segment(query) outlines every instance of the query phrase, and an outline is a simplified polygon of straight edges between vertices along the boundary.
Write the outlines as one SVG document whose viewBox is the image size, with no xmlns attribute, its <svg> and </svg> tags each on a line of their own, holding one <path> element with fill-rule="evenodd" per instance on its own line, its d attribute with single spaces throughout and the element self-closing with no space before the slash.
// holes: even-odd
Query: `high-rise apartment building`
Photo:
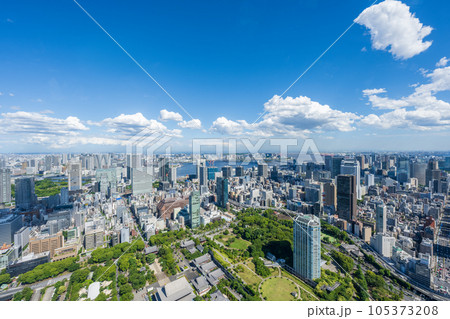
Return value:
<svg viewBox="0 0 450 319">
<path fill-rule="evenodd" d="M 318 217 L 311 215 L 298 215 L 294 221 L 294 236 L 293 240 L 294 246 L 293 265 L 294 270 L 301 276 L 308 279 L 313 280 L 320 277 L 321 273 L 321 231 L 320 220 Z"/>
<path fill-rule="evenodd" d="M 74 191 L 81 190 L 82 186 L 82 174 L 81 163 L 79 162 L 70 162 L 68 166 L 68 181 L 69 191 Z"/>
<path fill-rule="evenodd" d="M 9 169 L 5 168 L 0 168 L 0 203 L 7 203 L 11 202 L 11 172 Z"/>
</svg>

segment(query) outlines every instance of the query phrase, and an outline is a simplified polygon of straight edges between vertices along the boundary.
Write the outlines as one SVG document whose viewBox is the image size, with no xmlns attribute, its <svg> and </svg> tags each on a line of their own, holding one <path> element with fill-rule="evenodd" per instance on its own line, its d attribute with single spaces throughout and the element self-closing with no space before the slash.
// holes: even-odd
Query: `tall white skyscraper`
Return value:
<svg viewBox="0 0 450 319">
<path fill-rule="evenodd" d="M 79 162 L 70 162 L 68 168 L 68 179 L 69 191 L 76 191 L 81 189 L 82 185 L 82 176 L 81 163 Z"/>
<path fill-rule="evenodd" d="M 361 191 L 360 174 L 360 168 L 359 163 L 357 160 L 351 159 L 353 160 L 342 160 L 340 168 L 342 176 L 343 175 L 354 175 L 356 178 L 356 190 L 357 198 L 358 200 L 362 199 Z"/>
<path fill-rule="evenodd" d="M 321 231 L 320 220 L 318 217 L 311 215 L 298 215 L 294 221 L 294 236 L 293 240 L 294 244 L 293 267 L 298 274 L 308 279 L 313 280 L 320 277 L 321 273 Z"/>
<path fill-rule="evenodd" d="M 6 203 L 11 202 L 11 172 L 9 169 L 5 168 L 0 168 L 0 203 Z"/>
</svg>

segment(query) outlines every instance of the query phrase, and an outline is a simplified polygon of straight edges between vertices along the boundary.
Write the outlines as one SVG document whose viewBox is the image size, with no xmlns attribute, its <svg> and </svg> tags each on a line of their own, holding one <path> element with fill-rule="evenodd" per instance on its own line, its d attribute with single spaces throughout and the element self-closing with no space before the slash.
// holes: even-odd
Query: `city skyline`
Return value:
<svg viewBox="0 0 450 319">
<path fill-rule="evenodd" d="M 289 1 L 279 8 L 260 2 L 214 4 L 201 2 L 187 5 L 180 3 L 175 8 L 164 3 L 144 4 L 134 8 L 123 8 L 121 4 L 73 2 L 52 3 L 52 10 L 32 2 L 24 8 L 13 2 L 6 3 L 0 16 L 1 38 L 6 49 L 0 53 L 0 66 L 8 76 L 0 79 L 0 153 L 121 152 L 130 138 L 145 128 L 173 137 L 170 143 L 174 152 L 187 152 L 193 138 L 239 138 L 274 137 L 313 138 L 321 152 L 354 151 L 445 151 L 450 115 L 449 92 L 450 86 L 450 67 L 447 60 L 449 45 L 446 39 L 449 29 L 445 15 L 446 2 L 392 1 L 350 1 L 340 4 L 328 4 L 328 9 L 323 11 L 316 0 L 301 4 Z M 88 15 L 94 19 L 147 71 L 175 98 L 179 105 L 169 98 L 95 23 Z M 390 26 L 392 33 L 388 33 L 384 25 Z"/>
</svg>

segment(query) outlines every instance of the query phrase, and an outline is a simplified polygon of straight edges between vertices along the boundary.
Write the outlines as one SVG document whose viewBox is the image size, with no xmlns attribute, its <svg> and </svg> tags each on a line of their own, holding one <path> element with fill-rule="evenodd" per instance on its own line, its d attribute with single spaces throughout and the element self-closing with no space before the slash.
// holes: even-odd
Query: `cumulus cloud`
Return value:
<svg viewBox="0 0 450 319">
<path fill-rule="evenodd" d="M 164 109 L 160 111 L 160 120 L 162 121 L 166 121 L 171 120 L 179 122 L 183 120 L 183 119 L 182 115 L 176 112 L 169 111 L 165 109 Z"/>
<path fill-rule="evenodd" d="M 249 126 L 247 122 L 243 121 L 236 121 L 230 120 L 224 117 L 218 117 L 213 123 L 210 129 L 210 131 L 219 133 L 225 135 L 239 135 L 243 133 L 245 129 Z"/>
<path fill-rule="evenodd" d="M 70 116 L 65 119 L 62 119 L 51 117 L 41 113 L 18 111 L 19 112 L 2 113 L 0 119 L 0 132 L 3 134 L 28 134 L 51 135 L 63 135 L 67 134 L 71 135 L 75 135 L 82 131 L 89 130 L 77 117 Z"/>
<path fill-rule="evenodd" d="M 405 101 L 401 100 L 395 100 L 384 97 L 379 96 L 379 94 L 386 93 L 386 89 L 365 89 L 367 90 L 363 90 L 363 95 L 367 97 L 368 97 L 370 104 L 374 107 L 380 109 L 396 109 L 407 106 L 409 104 Z"/>
<path fill-rule="evenodd" d="M 383 2 L 372 6 L 364 10 L 354 21 L 359 24 L 364 26 L 369 29 L 373 48 L 377 50 L 387 50 L 397 59 L 408 59 L 428 49 L 431 45 L 433 41 L 423 41 L 424 38 L 430 34 L 433 29 L 429 26 L 424 26 L 414 14 L 410 12 L 410 7 L 400 1 L 394 0 L 386 0 Z"/>
<path fill-rule="evenodd" d="M 264 106 L 265 114 L 260 122 L 256 123 L 250 124 L 243 120 L 233 121 L 224 117 L 220 117 L 214 121 L 210 131 L 228 135 L 239 135 L 243 134 L 259 136 L 295 135 L 304 137 L 312 132 L 335 131 L 351 131 L 355 129 L 353 124 L 361 117 L 351 112 L 344 112 L 334 109 L 327 105 L 323 105 L 305 96 L 283 98 L 275 94 Z"/>
<path fill-rule="evenodd" d="M 141 113 L 137 113 L 135 114 L 122 114 L 116 117 L 112 118 L 107 118 L 100 122 L 100 125 L 106 127 L 108 130 L 108 132 L 115 133 L 122 133 L 131 135 L 137 133 L 145 128 L 149 128 L 151 130 L 159 131 L 163 131 L 167 129 L 163 124 L 157 121 L 152 119 L 148 119 Z"/>
<path fill-rule="evenodd" d="M 437 69 L 423 75 L 431 82 L 415 86 L 414 93 L 399 99 L 392 99 L 378 96 L 376 92 L 372 94 L 364 94 L 369 100 L 373 107 L 380 109 L 392 109 L 394 110 L 380 115 L 372 114 L 365 117 L 361 120 L 362 123 L 368 125 L 386 129 L 393 128 L 404 128 L 420 130 L 441 129 L 450 128 L 450 104 L 444 100 L 440 100 L 434 95 L 439 92 L 450 91 L 450 67 L 435 68 Z"/>
<path fill-rule="evenodd" d="M 262 121 L 258 124 L 258 128 L 263 130 L 272 126 L 274 127 L 276 132 L 281 133 L 297 132 L 300 133 L 307 133 L 311 131 L 341 131 L 345 132 L 354 130 L 353 124 L 360 116 L 350 112 L 344 112 L 316 102 L 305 96 L 283 98 L 275 94 L 264 106 L 266 113 Z"/>
<path fill-rule="evenodd" d="M 201 129 L 202 127 L 200 119 L 193 119 L 189 121 L 182 121 L 178 123 L 179 126 L 183 128 L 196 129 Z"/>
<path fill-rule="evenodd" d="M 448 64 L 449 60 L 445 57 L 441 58 L 436 64 L 436 67 L 444 67 Z"/>
<path fill-rule="evenodd" d="M 158 132 L 164 134 L 175 136 L 181 136 L 181 130 L 176 129 L 170 130 L 164 125 L 160 122 L 156 120 L 152 119 L 148 119 L 141 113 L 134 114 L 122 114 L 116 117 L 112 118 L 107 118 L 96 124 L 105 128 L 106 128 L 108 133 L 114 133 L 120 136 L 131 136 L 136 134 L 140 132 L 144 129 L 148 129 L 150 133 L 151 132 Z"/>
</svg>

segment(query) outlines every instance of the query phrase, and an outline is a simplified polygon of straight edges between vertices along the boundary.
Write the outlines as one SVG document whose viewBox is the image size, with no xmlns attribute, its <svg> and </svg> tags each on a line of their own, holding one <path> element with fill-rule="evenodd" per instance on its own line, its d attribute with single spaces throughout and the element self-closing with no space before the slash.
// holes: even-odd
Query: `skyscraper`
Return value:
<svg viewBox="0 0 450 319">
<path fill-rule="evenodd" d="M 386 207 L 383 202 L 379 202 L 376 206 L 376 233 L 383 233 L 383 234 L 387 232 L 387 222 Z"/>
<path fill-rule="evenodd" d="M 433 178 L 433 171 L 438 170 L 439 170 L 438 161 L 434 159 L 430 159 L 427 165 L 427 168 L 425 172 L 425 186 L 429 186 L 429 184 L 432 180 Z"/>
<path fill-rule="evenodd" d="M 261 163 L 263 164 L 258 164 L 258 176 L 263 176 L 261 177 L 267 178 L 268 176 L 268 165 L 265 163 Z"/>
<path fill-rule="evenodd" d="M 339 217 L 348 221 L 355 220 L 357 211 L 356 186 L 356 177 L 353 175 L 337 175 L 337 210 Z"/>
<path fill-rule="evenodd" d="M 237 166 L 235 169 L 235 173 L 236 173 L 235 175 L 239 177 L 244 176 L 244 167 L 242 166 Z"/>
<path fill-rule="evenodd" d="M 361 195 L 360 174 L 360 169 L 359 162 L 355 160 L 343 160 L 341 163 L 341 169 L 340 174 L 347 175 L 351 175 L 355 176 L 356 180 L 355 182 L 356 184 L 356 195 L 358 200 L 362 199 Z"/>
<path fill-rule="evenodd" d="M 81 189 L 82 185 L 82 178 L 81 163 L 79 162 L 72 162 L 70 163 L 69 164 L 68 170 L 69 172 L 68 177 L 68 181 L 69 191 L 76 191 Z"/>
<path fill-rule="evenodd" d="M 330 177 L 334 178 L 338 175 L 340 174 L 341 170 L 341 163 L 343 159 L 343 157 L 333 157 L 332 159 L 331 166 L 332 164 L 331 170 L 332 176 Z"/>
<path fill-rule="evenodd" d="M 323 204 L 325 206 L 331 207 L 335 210 L 336 209 L 337 201 L 337 191 L 336 184 L 331 182 L 332 183 L 324 183 L 323 188 L 324 193 Z"/>
<path fill-rule="evenodd" d="M 190 221 L 191 227 L 192 229 L 197 228 L 200 226 L 200 203 L 201 199 L 199 191 L 193 191 L 190 196 L 189 199 L 189 211 Z"/>
<path fill-rule="evenodd" d="M 411 176 L 415 178 L 417 178 L 419 185 L 426 185 L 426 174 L 427 164 L 425 163 L 416 162 L 412 164 L 412 169 Z"/>
<path fill-rule="evenodd" d="M 201 165 L 199 169 L 199 180 L 200 186 L 204 186 L 207 185 L 208 177 L 208 170 L 206 166 L 205 165 Z"/>
<path fill-rule="evenodd" d="M 177 166 L 173 165 L 171 165 L 169 169 L 169 181 L 174 185 L 177 181 Z"/>
<path fill-rule="evenodd" d="M 223 178 L 230 178 L 232 175 L 232 167 L 230 166 L 226 166 L 222 167 L 222 174 Z"/>
<path fill-rule="evenodd" d="M 0 168 L 0 203 L 6 203 L 11 202 L 11 172 L 9 169 L 5 168 Z"/>
<path fill-rule="evenodd" d="M 218 206 L 223 207 L 225 207 L 228 202 L 228 180 L 227 178 L 219 177 L 217 180 L 216 190 L 217 192 L 217 200 Z"/>
<path fill-rule="evenodd" d="M 16 190 L 15 198 L 16 206 L 21 209 L 29 209 L 33 207 L 37 203 L 37 199 L 35 193 L 35 188 L 34 177 L 22 177 L 15 180 Z"/>
<path fill-rule="evenodd" d="M 321 273 L 320 262 L 321 264 L 321 243 L 320 239 L 321 235 L 320 220 L 318 217 L 311 215 L 298 215 L 294 221 L 293 242 L 294 246 L 293 263 L 294 269 L 297 273 L 305 278 L 313 280 L 320 277 Z"/>
<path fill-rule="evenodd" d="M 375 185 L 375 179 L 374 174 L 369 174 L 365 175 L 365 183 L 367 187 L 369 187 Z"/>
</svg>

